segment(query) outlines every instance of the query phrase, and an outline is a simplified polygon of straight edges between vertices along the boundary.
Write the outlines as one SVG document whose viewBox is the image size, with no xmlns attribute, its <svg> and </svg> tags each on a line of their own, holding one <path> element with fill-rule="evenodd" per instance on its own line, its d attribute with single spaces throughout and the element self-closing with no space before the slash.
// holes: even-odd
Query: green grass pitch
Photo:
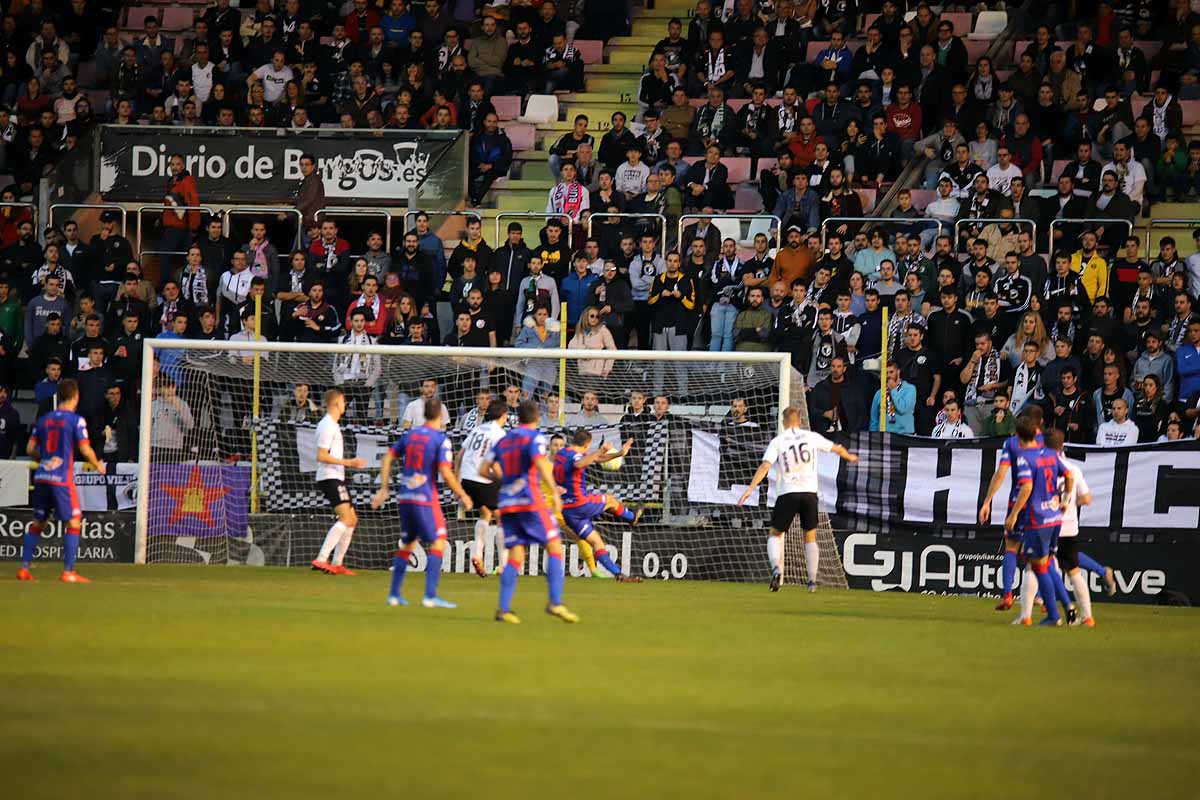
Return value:
<svg viewBox="0 0 1200 800">
<path fill-rule="evenodd" d="M 91 586 L 61 586 L 55 565 L 45 564 L 33 586 L 0 578 L 0 669 L 3 673 L 3 797 L 14 798 L 442 798 L 1015 798 L 1195 798 L 1200 779 L 1200 617 L 1193 610 L 1097 604 L 1097 629 L 1016 629 L 985 600 L 829 590 L 812 595 L 792 586 L 773 596 L 765 586 L 675 582 L 628 586 L 592 580 L 568 580 L 565 600 L 584 620 L 572 627 L 544 615 L 544 579 L 522 578 L 515 606 L 526 624 L 508 627 L 491 621 L 498 581 L 462 576 L 445 577 L 441 594 L 460 603 L 458 611 L 385 607 L 386 572 L 339 579 L 300 570 L 225 567 L 91 566 Z M 424 576 L 414 573 L 405 586 L 410 601 L 419 597 Z"/>
</svg>

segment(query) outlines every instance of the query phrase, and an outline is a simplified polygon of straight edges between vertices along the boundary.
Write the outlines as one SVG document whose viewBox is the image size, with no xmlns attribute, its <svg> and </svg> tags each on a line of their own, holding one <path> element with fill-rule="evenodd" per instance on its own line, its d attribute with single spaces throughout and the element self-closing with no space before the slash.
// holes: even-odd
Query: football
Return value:
<svg viewBox="0 0 1200 800">
<path fill-rule="evenodd" d="M 619 470 L 623 463 L 623 456 L 618 456 L 610 460 L 601 462 L 601 465 L 604 469 L 612 471 Z"/>
</svg>

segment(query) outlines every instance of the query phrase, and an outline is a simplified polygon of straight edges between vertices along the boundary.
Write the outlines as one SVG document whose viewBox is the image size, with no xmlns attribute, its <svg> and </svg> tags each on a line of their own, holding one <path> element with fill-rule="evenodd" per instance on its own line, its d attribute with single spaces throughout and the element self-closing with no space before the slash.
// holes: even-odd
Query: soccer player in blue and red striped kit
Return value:
<svg viewBox="0 0 1200 800">
<path fill-rule="evenodd" d="M 632 439 L 627 440 L 620 450 L 612 450 L 606 442 L 590 455 L 586 452 L 594 437 L 588 430 L 581 428 L 573 432 L 571 445 L 562 449 L 555 455 L 553 467 L 555 481 L 562 489 L 563 520 L 581 540 L 587 541 L 594 550 L 595 560 L 620 582 L 641 583 L 641 578 L 623 573 L 609 555 L 604 542 L 594 527 L 594 520 L 607 511 L 622 520 L 637 526 L 643 511 L 630 509 L 613 496 L 605 494 L 593 494 L 588 491 L 585 479 L 586 468 L 592 464 L 604 462 L 627 455 L 633 443 Z"/>
<path fill-rule="evenodd" d="M 438 475 L 460 500 L 466 510 L 470 510 L 473 504 L 454 473 L 450 441 L 443 431 L 443 405 L 434 397 L 425 401 L 423 424 L 403 434 L 384 454 L 380 470 L 381 487 L 371 501 L 372 508 L 378 509 L 388 500 L 392 463 L 398 457 L 402 462 L 397 500 L 401 532 L 401 538 L 393 560 L 393 570 L 387 602 L 392 606 L 408 605 L 400 591 L 415 543 L 419 538 L 427 554 L 425 592 L 422 601 L 423 607 L 454 609 L 456 605 L 439 597 L 437 591 L 448 535 L 438 495 Z"/>
<path fill-rule="evenodd" d="M 1042 597 L 1046 599 L 1047 617 L 1039 624 L 1045 626 L 1058 626 L 1063 623 L 1055 600 L 1057 593 L 1055 583 L 1051 574 L 1051 556 L 1055 549 L 1063 512 L 1062 493 L 1068 495 L 1074 491 L 1073 479 L 1057 451 L 1046 447 L 1039 447 L 1037 441 L 1039 434 L 1036 423 L 1029 417 L 1023 417 L 1018 420 L 1016 428 L 1021 447 L 1015 462 L 1015 481 L 1018 487 L 1018 493 L 1005 521 L 1005 530 L 1008 534 L 1015 529 L 1020 515 L 1028 508 L 1028 514 L 1023 535 L 1023 550 L 1026 560 L 1032 567 Z M 1060 488 L 1060 479 L 1066 485 Z"/>
<path fill-rule="evenodd" d="M 553 471 L 547 455 L 547 440 L 538 430 L 541 409 L 536 402 L 527 400 L 518 406 L 518 425 L 491 447 L 481 468 L 482 474 L 489 474 L 500 480 L 499 507 L 509 560 L 501 572 L 499 602 L 495 617 L 497 621 L 513 624 L 522 622 L 511 609 L 520 570 L 524 564 L 526 547 L 535 544 L 544 545 L 547 556 L 545 568 L 549 598 L 546 613 L 568 623 L 578 622 L 580 618 L 561 603 L 564 580 L 564 551 L 560 533 L 551 515 L 561 511 L 561 502 L 556 492 L 548 497 L 541 490 L 542 483 L 554 487 Z"/>
<path fill-rule="evenodd" d="M 78 383 L 72 379 L 63 379 L 57 388 L 57 407 L 40 418 L 31 434 L 27 447 L 27 455 L 39 461 L 34 476 L 33 504 L 35 520 L 23 537 L 21 564 L 17 577 L 19 581 L 34 581 L 30 568 L 40 535 L 51 515 L 67 525 L 64 540 L 64 570 L 60 578 L 63 583 L 91 583 L 74 570 L 79 549 L 82 517 L 74 482 L 74 460 L 76 448 L 91 467 L 101 474 L 105 472 L 104 464 L 99 461 L 89 442 L 86 422 L 75 411 L 79 398 Z"/>
</svg>

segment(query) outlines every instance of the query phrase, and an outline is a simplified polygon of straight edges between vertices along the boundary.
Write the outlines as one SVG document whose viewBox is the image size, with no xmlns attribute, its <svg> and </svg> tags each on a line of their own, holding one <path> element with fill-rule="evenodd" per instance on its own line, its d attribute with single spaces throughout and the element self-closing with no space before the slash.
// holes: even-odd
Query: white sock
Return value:
<svg viewBox="0 0 1200 800">
<path fill-rule="evenodd" d="M 804 547 L 805 556 L 808 578 L 809 583 L 815 584 L 817 582 L 819 559 L 819 545 L 815 542 L 805 542 Z"/>
<path fill-rule="evenodd" d="M 347 528 L 338 519 L 329 530 L 322 545 L 319 553 L 317 557 L 317 561 L 327 562 L 331 554 L 335 547 L 341 539 Z"/>
<path fill-rule="evenodd" d="M 486 521 L 479 519 L 474 526 L 475 557 L 483 561 L 486 545 L 486 538 L 489 526 Z"/>
<path fill-rule="evenodd" d="M 501 526 L 493 524 L 492 528 L 495 537 L 497 558 L 496 564 L 502 568 L 508 562 L 508 550 L 505 544 L 505 535 Z"/>
<path fill-rule="evenodd" d="M 767 542 L 767 551 L 769 560 L 773 574 L 781 572 L 781 561 L 783 540 L 781 536 L 769 535 Z"/>
<path fill-rule="evenodd" d="M 1022 619 L 1026 619 L 1031 618 L 1037 592 L 1037 581 L 1034 573 L 1031 567 L 1027 566 L 1024 571 L 1020 588 L 1020 613 Z"/>
<path fill-rule="evenodd" d="M 1076 569 L 1069 575 L 1074 591 L 1075 601 L 1079 609 L 1080 615 L 1080 619 L 1087 619 L 1092 617 L 1092 610 L 1089 590 L 1086 577 L 1082 570 Z"/>
<path fill-rule="evenodd" d="M 344 531 L 334 550 L 333 559 L 331 563 L 335 566 L 340 566 L 350 545 L 355 529 L 356 528 L 348 527 Z"/>
</svg>

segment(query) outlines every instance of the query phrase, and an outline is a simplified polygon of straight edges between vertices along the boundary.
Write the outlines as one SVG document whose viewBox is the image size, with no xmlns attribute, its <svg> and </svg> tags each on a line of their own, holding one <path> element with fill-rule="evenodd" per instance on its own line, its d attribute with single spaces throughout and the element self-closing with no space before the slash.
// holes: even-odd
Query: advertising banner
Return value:
<svg viewBox="0 0 1200 800">
<path fill-rule="evenodd" d="M 330 205 L 366 204 L 405 205 L 413 188 L 423 185 L 432 168 L 456 145 L 458 134 L 386 130 L 348 134 L 338 131 L 315 129 L 299 131 L 271 129 L 167 129 L 130 126 L 104 126 L 100 133 L 99 188 L 106 201 L 162 202 L 168 173 L 168 157 L 176 152 L 184 157 L 187 170 L 195 178 L 201 203 L 280 203 L 293 198 L 302 178 L 299 163 L 302 153 L 315 155 Z M 465 165 L 455 163 L 460 185 Z"/>
<path fill-rule="evenodd" d="M 135 515 L 129 512 L 117 513 L 101 512 L 84 515 L 81 531 L 79 558 L 80 562 L 133 563 L 134 557 Z M 13 509 L 0 509 L 0 561 L 18 561 L 21 553 L 22 539 L 34 519 L 32 509 L 25 508 Z M 56 520 L 44 528 L 34 562 L 48 561 L 61 563 L 63 556 L 63 539 L 65 526 Z"/>
</svg>

